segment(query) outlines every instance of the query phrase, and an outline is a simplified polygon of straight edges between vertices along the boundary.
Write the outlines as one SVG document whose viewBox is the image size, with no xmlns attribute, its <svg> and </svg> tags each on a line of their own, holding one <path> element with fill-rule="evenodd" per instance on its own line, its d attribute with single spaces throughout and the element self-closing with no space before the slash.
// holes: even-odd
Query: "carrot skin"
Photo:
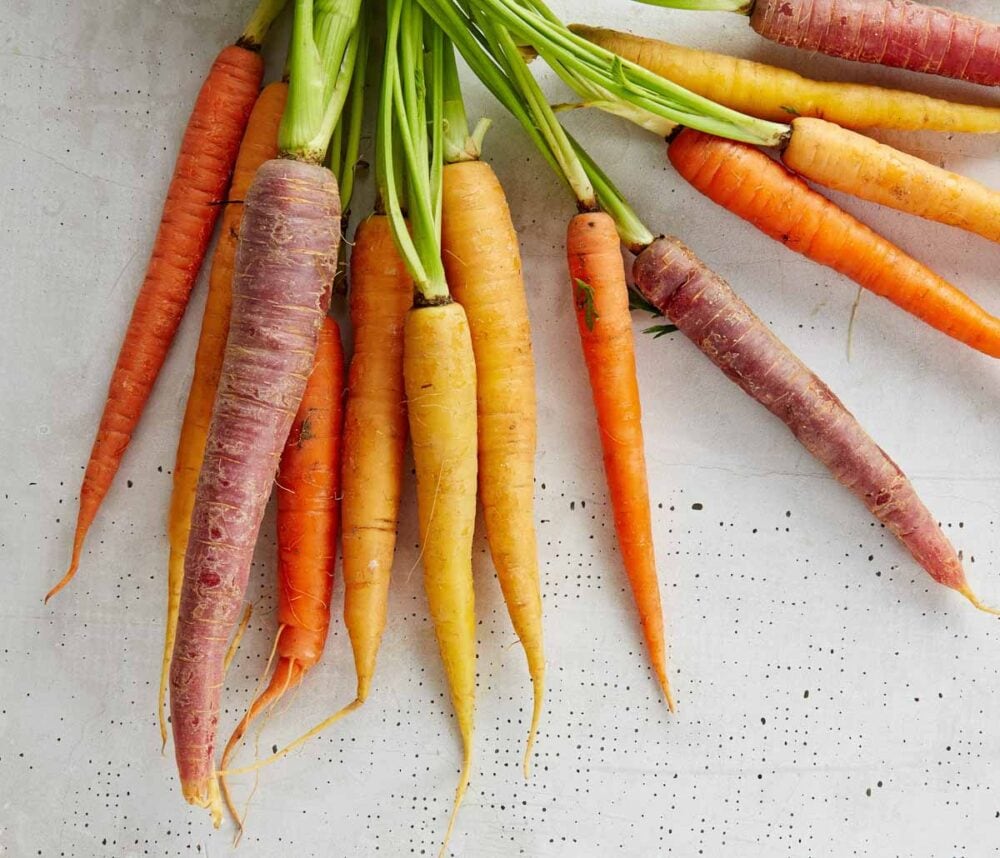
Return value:
<svg viewBox="0 0 1000 858">
<path fill-rule="evenodd" d="M 649 494 L 629 302 L 620 242 L 613 219 L 605 213 L 585 213 L 575 216 L 569 223 L 566 245 L 576 307 L 577 322 L 594 401 L 616 534 L 623 564 L 636 603 L 651 664 L 670 710 L 675 709 L 666 670 L 664 623 L 654 551 Z M 582 293 L 579 281 L 586 285 L 587 291 Z"/>
<path fill-rule="evenodd" d="M 412 303 L 413 283 L 395 247 L 387 216 L 375 215 L 362 222 L 356 231 L 350 262 L 351 274 L 349 302 L 354 338 L 354 350 L 348 376 L 343 458 L 342 551 L 345 589 L 344 617 L 353 649 L 357 679 L 357 699 L 364 700 L 368 696 L 386 619 L 389 587 L 396 541 L 407 432 L 403 372 L 403 325 Z"/>
<path fill-rule="evenodd" d="M 328 316 L 320 327 L 315 364 L 284 447 L 277 480 L 278 581 L 279 585 L 277 663 L 268 686 L 254 701 L 228 741 L 222 757 L 222 768 L 226 768 L 231 754 L 256 716 L 301 682 L 305 674 L 318 663 L 323 652 L 329 627 L 339 515 L 340 471 L 344 358 L 338 325 Z"/>
<path fill-rule="evenodd" d="M 633 269 L 635 283 L 645 297 L 665 314 L 727 376 L 786 425 L 799 442 L 831 471 L 836 480 L 854 493 L 880 522 L 889 528 L 935 581 L 969 596 L 969 587 L 958 554 L 901 470 L 864 430 L 835 394 L 769 330 L 722 278 L 710 271 L 691 251 L 674 238 L 660 238 L 636 258 Z"/>
<path fill-rule="evenodd" d="M 140 288 L 109 386 L 108 395 L 83 480 L 70 565 L 62 580 L 46 595 L 46 602 L 68 584 L 77 571 L 86 535 L 112 483 L 180 323 L 222 207 L 239 148 L 263 75 L 263 61 L 258 52 L 230 45 L 220 52 L 203 84 L 185 130 L 146 275 Z"/>
<path fill-rule="evenodd" d="M 166 744 L 166 724 L 163 715 L 170 662 L 176 630 L 185 555 L 196 488 L 227 338 L 232 297 L 232 283 L 237 243 L 244 210 L 243 199 L 259 166 L 278 155 L 277 134 L 287 95 L 287 84 L 278 82 L 266 86 L 255 103 L 237 159 L 229 192 L 230 203 L 224 206 L 220 231 L 211 266 L 208 292 L 194 365 L 194 370 L 177 447 L 168 522 L 170 549 L 168 577 L 168 605 L 158 705 L 162 743 Z"/>
<path fill-rule="evenodd" d="M 910 0 L 755 0 L 750 19 L 751 27 L 763 37 L 781 44 L 852 60 L 879 64 L 950 77 L 990 86 L 1000 85 L 1000 25 Z"/>
<path fill-rule="evenodd" d="M 196 497 L 186 558 L 177 637 L 170 679 L 172 724 L 178 768 L 184 795 L 192 803 L 212 807 L 214 817 L 221 819 L 213 761 L 225 645 L 244 595 L 257 534 L 282 451 L 313 365 L 320 326 L 329 302 L 329 287 L 336 272 L 340 219 L 336 181 L 326 168 L 289 160 L 272 160 L 261 166 L 248 193 L 236 261 L 231 322 L 227 347 Z"/>
<path fill-rule="evenodd" d="M 673 139 L 668 148 L 669 159 L 681 175 L 703 194 L 746 220 L 772 238 L 815 261 L 836 270 L 951 337 L 993 357 L 1000 357 L 1000 321 L 948 282 L 831 202 L 755 147 L 687 129 Z"/>
<path fill-rule="evenodd" d="M 992 241 L 1000 242 L 1000 192 L 962 175 L 949 171 L 863 135 L 817 118 L 801 117 L 792 121 L 792 133 L 781 157 L 788 167 L 813 182 L 889 207 L 976 233 Z"/>
</svg>

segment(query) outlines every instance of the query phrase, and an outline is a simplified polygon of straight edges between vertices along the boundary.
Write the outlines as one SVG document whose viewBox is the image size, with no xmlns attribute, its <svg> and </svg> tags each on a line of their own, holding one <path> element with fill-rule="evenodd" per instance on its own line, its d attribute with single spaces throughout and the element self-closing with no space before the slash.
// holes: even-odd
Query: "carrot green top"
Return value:
<svg viewBox="0 0 1000 858">
<path fill-rule="evenodd" d="M 317 164 L 324 160 L 328 146 L 350 90 L 361 39 L 358 25 L 361 0 L 296 0 L 288 62 L 289 72 L 288 102 L 279 132 L 279 148 L 284 156 Z"/>
<path fill-rule="evenodd" d="M 252 51 L 259 51 L 271 25 L 287 4 L 287 0 L 260 0 L 236 43 L 238 45 Z"/>
<path fill-rule="evenodd" d="M 395 243 L 415 283 L 417 303 L 428 305 L 448 303 L 450 298 L 440 250 L 443 153 L 444 67 L 443 33 L 427 21 L 415 0 L 388 0 L 385 53 L 379 102 L 376 150 L 378 189 L 389 219 Z M 410 223 L 409 229 L 403 211 L 404 197 Z"/>
<path fill-rule="evenodd" d="M 370 19 L 366 5 L 362 10 L 357 26 L 358 46 L 347 99 L 340 118 L 334 130 L 327 154 L 327 165 L 337 178 L 342 210 L 346 216 L 349 211 L 354 188 L 355 172 L 359 157 L 364 115 L 364 95 L 368 59 Z"/>
<path fill-rule="evenodd" d="M 755 0 L 637 0 L 646 4 L 687 10 L 706 11 L 727 11 L 747 15 L 751 13 Z"/>
<path fill-rule="evenodd" d="M 564 179 L 576 198 L 579 210 L 585 211 L 601 208 L 614 218 L 623 243 L 635 250 L 640 250 L 653 242 L 654 236 L 642 223 L 615 186 L 583 149 L 563 128 L 556 118 L 527 65 L 521 50 L 506 27 L 474 8 L 470 18 L 448 0 L 422 0 L 429 13 L 455 43 L 474 72 L 498 99 L 518 120 L 553 169 Z M 458 149 L 459 143 L 468 132 L 463 109 L 453 111 L 460 129 L 456 133 L 453 148 Z M 454 101 L 461 106 L 461 93 L 454 94 L 458 82 L 449 83 L 446 70 L 445 102 Z M 446 139 L 453 129 L 446 126 Z"/>
<path fill-rule="evenodd" d="M 700 96 L 602 48 L 594 46 L 570 31 L 547 7 L 542 0 L 463 0 L 470 5 L 492 16 L 510 30 L 515 37 L 534 47 L 542 57 L 572 89 L 598 107 L 621 114 L 645 127 L 657 121 L 686 126 L 719 136 L 760 145 L 779 146 L 791 132 L 788 126 L 751 117 Z"/>
</svg>

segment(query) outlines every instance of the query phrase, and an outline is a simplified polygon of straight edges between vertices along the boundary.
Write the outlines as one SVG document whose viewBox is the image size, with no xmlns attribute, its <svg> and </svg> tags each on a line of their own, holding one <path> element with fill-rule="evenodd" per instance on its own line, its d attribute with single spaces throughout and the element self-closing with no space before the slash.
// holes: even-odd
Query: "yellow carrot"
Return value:
<svg viewBox="0 0 1000 858">
<path fill-rule="evenodd" d="M 845 127 L 980 133 L 1000 133 L 1000 108 L 956 103 L 916 93 L 871 85 L 813 80 L 786 69 L 732 56 L 691 48 L 610 29 L 571 24 L 570 29 L 594 43 L 719 104 L 767 120 L 786 123 L 793 116 L 818 117 Z"/>
<path fill-rule="evenodd" d="M 471 331 L 477 376 L 480 494 L 491 555 L 516 634 L 524 648 L 533 685 L 533 710 L 524 762 L 526 774 L 541 713 L 544 691 L 545 665 L 542 631 L 542 614 L 533 503 L 536 438 L 535 370 L 518 241 L 502 187 L 489 164 L 476 160 L 448 164 L 443 171 L 442 255 L 451 292 L 466 311 Z"/>
<path fill-rule="evenodd" d="M 827 187 L 928 219 L 955 226 L 1000 243 L 1000 193 L 969 178 L 949 171 L 854 132 L 816 118 L 797 118 L 792 123 L 792 134 L 781 156 L 787 166 L 804 177 Z"/>
</svg>

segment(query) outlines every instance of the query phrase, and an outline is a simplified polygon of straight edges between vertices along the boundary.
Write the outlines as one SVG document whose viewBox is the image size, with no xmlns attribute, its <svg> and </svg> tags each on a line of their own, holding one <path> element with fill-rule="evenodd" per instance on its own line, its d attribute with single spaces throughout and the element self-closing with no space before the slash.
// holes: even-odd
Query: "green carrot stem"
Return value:
<svg viewBox="0 0 1000 858">
<path fill-rule="evenodd" d="M 260 0 L 236 43 L 236 44 L 249 50 L 259 51 L 273 22 L 287 4 L 287 0 Z"/>
<path fill-rule="evenodd" d="M 379 102 L 377 154 L 380 180 L 380 191 L 396 245 L 413 279 L 420 298 L 428 304 L 443 303 L 450 300 L 440 252 L 440 167 L 432 169 L 430 159 L 432 155 L 440 162 L 442 148 L 443 78 L 439 51 L 432 53 L 432 77 L 430 122 L 433 141 L 429 142 L 423 40 L 423 15 L 412 0 L 388 0 L 385 56 Z M 407 227 L 400 200 L 397 158 L 397 141 L 400 149 L 411 229 Z"/>
<path fill-rule="evenodd" d="M 637 0 L 650 5 L 686 10 L 701 11 L 723 11 L 749 15 L 752 9 L 754 0 Z"/>
<path fill-rule="evenodd" d="M 790 132 L 789 126 L 750 117 L 695 94 L 647 70 L 585 40 L 570 31 L 550 13 L 540 15 L 534 8 L 545 8 L 540 0 L 530 0 L 533 8 L 527 8 L 514 0 L 468 0 L 474 5 L 493 15 L 521 39 L 531 42 L 546 61 L 554 60 L 574 75 L 567 81 L 577 89 L 581 78 L 588 83 L 583 92 L 585 96 L 593 94 L 595 87 L 608 93 L 616 100 L 636 105 L 663 118 L 727 138 L 769 146 L 779 146 Z"/>
<path fill-rule="evenodd" d="M 312 163 L 322 163 L 349 90 L 358 48 L 357 27 L 349 31 L 334 24 L 342 19 L 330 11 L 329 4 L 334 0 L 296 0 L 288 62 L 289 74 L 288 99 L 279 132 L 279 148 L 283 156 Z M 321 24 L 320 43 L 316 39 L 316 23 Z M 344 6 L 356 6 L 361 0 L 348 0 Z M 322 11 L 321 20 L 317 21 L 316 13 L 317 6 Z"/>
</svg>

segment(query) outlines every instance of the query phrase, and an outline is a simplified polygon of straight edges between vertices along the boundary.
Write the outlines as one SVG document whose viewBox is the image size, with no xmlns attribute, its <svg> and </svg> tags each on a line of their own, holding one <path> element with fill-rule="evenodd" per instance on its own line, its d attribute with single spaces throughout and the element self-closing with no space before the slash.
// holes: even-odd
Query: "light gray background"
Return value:
<svg viewBox="0 0 1000 858">
<path fill-rule="evenodd" d="M 525 784 L 519 766 L 530 686 L 481 538 L 476 548 L 480 652 L 476 774 L 453 841 L 456 856 L 981 856 L 999 854 L 1000 626 L 930 580 L 774 419 L 742 395 L 684 339 L 637 337 L 657 544 L 678 713 L 668 717 L 650 676 L 612 534 L 592 409 L 576 334 L 562 248 L 572 203 L 510 119 L 470 82 L 470 114 L 495 117 L 485 150 L 507 190 L 522 242 L 540 387 L 537 511 L 544 577 L 550 691 L 533 778 Z M 170 472 L 204 297 L 203 281 L 90 541 L 77 581 L 48 608 L 40 600 L 67 562 L 78 486 L 119 342 L 146 261 L 185 118 L 212 56 L 238 32 L 251 2 L 4 1 L 0 6 L 0 278 L 6 297 L 0 319 L 2 478 L 0 505 L 0 854 L 14 856 L 224 855 L 231 837 L 181 801 L 171 756 L 161 757 L 154 713 L 163 621 Z M 970 578 L 985 598 L 999 603 L 1000 372 L 991 360 L 953 343 L 868 294 L 861 300 L 849 358 L 847 328 L 855 286 L 791 253 L 694 193 L 667 168 L 662 142 L 605 117 L 575 114 L 569 121 L 655 229 L 678 233 L 735 286 L 780 336 L 826 379 L 908 473 L 967 558 Z M 252 805 L 241 856 L 434 855 L 452 799 L 460 753 L 418 574 L 412 486 L 408 483 L 386 636 L 373 695 L 364 712 L 264 775 Z M 968 86 L 805 56 L 764 43 L 736 16 L 667 11 L 618 0 L 561 0 L 554 7 L 568 18 L 608 23 L 781 63 L 822 76 L 881 81 L 995 105 L 998 95 Z M 838 197 L 850 209 L 996 311 L 1000 248 L 971 235 Z M 338 612 L 324 662 L 262 732 L 260 750 L 288 740 L 351 696 L 354 673 Z M 224 728 L 236 721 L 259 675 L 274 629 L 273 518 L 263 532 L 250 594 L 258 610 L 225 690 Z M 934 161 L 1000 187 L 997 138 L 898 133 L 887 138 Z M 994 0 L 947 0 L 956 10 L 997 17 Z M 273 76 L 283 41 L 269 48 Z M 545 74 L 553 99 L 566 94 Z"/>
</svg>

